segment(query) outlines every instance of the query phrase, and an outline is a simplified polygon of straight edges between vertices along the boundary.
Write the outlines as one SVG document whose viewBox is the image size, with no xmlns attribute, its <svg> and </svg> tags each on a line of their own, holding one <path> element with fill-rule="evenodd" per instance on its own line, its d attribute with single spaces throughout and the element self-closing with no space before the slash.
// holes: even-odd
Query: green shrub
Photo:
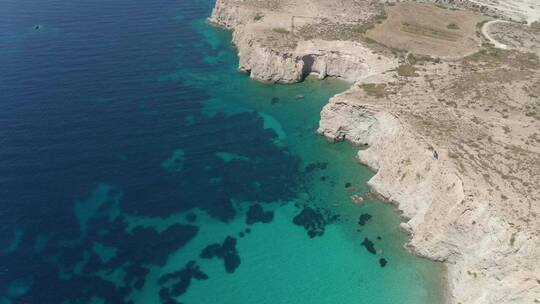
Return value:
<svg viewBox="0 0 540 304">
<path fill-rule="evenodd" d="M 457 30 L 459 29 L 459 26 L 455 23 L 449 23 L 447 26 L 448 29 Z"/>
<path fill-rule="evenodd" d="M 273 28 L 272 30 L 277 33 L 284 34 L 288 34 L 289 32 L 289 30 L 279 27 L 281 28 Z"/>
<path fill-rule="evenodd" d="M 365 37 L 365 42 L 368 42 L 366 43 L 372 44 L 377 43 L 377 41 L 369 37 Z"/>
<path fill-rule="evenodd" d="M 386 84 L 381 84 L 369 83 L 367 84 L 362 84 L 361 86 L 366 93 L 367 95 L 374 96 L 378 98 L 380 98 L 386 96 L 386 90 L 385 92 Z"/>
<path fill-rule="evenodd" d="M 399 76 L 410 77 L 415 77 L 419 75 L 416 72 L 416 68 L 411 64 L 403 64 L 398 67 L 397 72 Z"/>
<path fill-rule="evenodd" d="M 257 13 L 254 18 L 254 21 L 259 21 L 263 19 L 264 15 L 261 13 Z"/>
</svg>

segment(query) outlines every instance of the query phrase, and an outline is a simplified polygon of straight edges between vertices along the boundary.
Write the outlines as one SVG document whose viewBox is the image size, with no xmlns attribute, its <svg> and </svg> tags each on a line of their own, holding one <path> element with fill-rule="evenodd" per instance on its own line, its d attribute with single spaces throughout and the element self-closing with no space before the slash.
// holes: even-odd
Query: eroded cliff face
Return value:
<svg viewBox="0 0 540 304">
<path fill-rule="evenodd" d="M 436 109 L 441 106 L 434 96 L 426 93 L 422 81 L 412 81 L 408 84 L 387 84 L 388 95 L 384 97 L 369 96 L 361 86 L 354 86 L 349 90 L 332 98 L 322 111 L 318 132 L 333 141 L 346 140 L 367 148 L 359 151 L 358 159 L 377 173 L 368 183 L 371 189 L 395 204 L 403 214 L 404 220 L 402 227 L 412 235 L 407 247 L 417 254 L 446 263 L 449 273 L 449 303 L 534 303 L 540 296 L 540 287 L 538 258 L 540 257 L 537 212 L 538 193 L 531 187 L 525 191 L 517 190 L 513 182 L 496 181 L 497 170 L 505 170 L 506 163 L 493 164 L 475 172 L 474 162 L 496 160 L 488 157 L 487 150 L 504 158 L 510 145 L 497 130 L 484 126 L 494 117 L 477 117 L 478 123 L 471 123 L 475 116 L 458 118 L 454 109 Z M 504 178 L 538 183 L 539 157 L 538 152 L 531 151 L 520 160 L 532 166 L 530 172 L 515 172 Z M 468 139 L 479 142 L 482 134 L 492 138 L 493 145 L 470 151 L 468 155 L 456 155 L 456 146 L 465 144 Z M 459 80 L 451 79 L 456 75 L 443 73 L 448 78 L 429 81 L 443 88 Z M 424 103 L 423 107 L 409 109 L 408 90 L 414 90 L 417 103 Z M 445 121 L 455 120 L 454 131 Z"/>
<path fill-rule="evenodd" d="M 354 24 L 364 24 L 380 13 L 376 0 L 363 2 L 340 0 L 331 2 L 314 0 L 218 0 L 209 21 L 233 31 L 233 43 L 238 49 L 240 70 L 250 73 L 252 78 L 265 82 L 294 83 L 313 73 L 322 78 L 329 76 L 339 77 L 355 83 L 349 90 L 332 98 L 321 114 L 319 133 L 334 141 L 346 140 L 365 148 L 358 152 L 358 159 L 376 172 L 368 186 L 396 205 L 405 218 L 402 227 L 412 235 L 407 247 L 415 253 L 443 263 L 448 267 L 449 302 L 466 304 L 540 303 L 540 223 L 537 217 L 540 212 L 540 119 L 540 62 L 538 57 L 521 49 L 501 51 L 488 47 L 473 55 L 447 62 L 428 59 L 399 58 L 365 41 L 355 39 L 358 29 Z M 531 30 L 510 28 L 504 37 L 525 37 Z M 303 16 L 302 30 L 316 35 L 302 35 L 291 22 L 297 14 Z"/>
<path fill-rule="evenodd" d="M 233 31 L 233 45 L 238 49 L 239 63 L 239 70 L 249 73 L 253 79 L 263 82 L 295 83 L 300 81 L 310 74 L 317 74 L 320 79 L 330 76 L 354 82 L 371 75 L 395 68 L 398 64 L 396 60 L 365 47 L 359 42 L 338 40 L 330 41 L 318 39 L 305 39 L 298 33 L 291 29 L 294 15 L 290 11 L 270 10 L 266 6 L 271 7 L 272 3 L 250 6 L 238 5 L 237 1 L 218 0 L 209 21 L 219 26 Z M 323 17 L 303 17 L 312 23 Z"/>
<path fill-rule="evenodd" d="M 293 50 L 286 46 L 283 48 L 274 48 L 265 45 L 260 41 L 257 40 L 257 31 L 251 31 L 245 26 L 240 26 L 233 32 L 233 45 L 238 49 L 239 63 L 239 70 L 250 73 L 251 78 L 259 81 L 266 82 L 295 83 L 301 80 L 304 64 L 303 59 L 293 55 Z"/>
<path fill-rule="evenodd" d="M 358 159 L 377 173 L 368 183 L 371 189 L 397 205 L 406 220 L 401 226 L 413 236 L 408 245 L 418 254 L 440 261 L 455 261 L 460 254 L 460 246 L 449 242 L 451 234 L 446 225 L 452 209 L 456 208 L 465 198 L 462 181 L 436 148 L 411 130 L 396 116 L 382 106 L 368 102 L 362 103 L 362 99 L 370 100 L 370 97 L 362 97 L 361 89 L 355 88 L 333 98 L 322 111 L 320 125 L 318 132 L 331 140 L 346 140 L 368 148 L 358 152 Z"/>
<path fill-rule="evenodd" d="M 233 30 L 237 27 L 245 23 L 251 19 L 252 21 L 255 16 L 256 11 L 243 6 L 233 5 L 229 2 L 222 0 L 217 0 L 211 15 L 208 19 L 208 21 L 218 26 L 229 30 Z"/>
</svg>

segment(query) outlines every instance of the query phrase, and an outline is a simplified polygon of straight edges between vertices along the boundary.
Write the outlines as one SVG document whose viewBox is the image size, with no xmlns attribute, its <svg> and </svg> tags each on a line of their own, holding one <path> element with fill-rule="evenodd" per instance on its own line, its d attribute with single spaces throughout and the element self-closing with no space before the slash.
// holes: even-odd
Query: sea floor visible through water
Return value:
<svg viewBox="0 0 540 304">
<path fill-rule="evenodd" d="M 360 205 L 352 204 L 351 195 L 358 194 L 364 196 L 369 192 L 366 182 L 374 174 L 355 159 L 358 148 L 346 143 L 331 143 L 316 134 L 321 109 L 332 96 L 345 90 L 350 84 L 335 79 L 319 80 L 313 76 L 296 85 L 261 84 L 238 72 L 235 51 L 230 45 L 230 33 L 213 28 L 200 19 L 192 23 L 196 29 L 206 37 L 217 54 L 204 56 L 206 61 L 216 64 L 219 70 L 205 77 L 198 71 L 180 71 L 185 78 L 196 79 L 191 85 L 215 83 L 205 88 L 211 97 L 204 105 L 209 115 L 226 112 L 255 111 L 263 118 L 265 127 L 273 130 L 277 135 L 276 144 L 286 148 L 299 158 L 304 169 L 316 164 L 314 171 L 309 170 L 297 199 L 287 202 L 278 202 L 273 208 L 276 217 L 271 224 L 259 224 L 252 228 L 254 234 L 238 241 L 238 248 L 245 258 L 231 279 L 217 260 L 200 264 L 213 279 L 196 283 L 188 291 L 183 299 L 189 303 L 435 303 L 442 302 L 441 265 L 413 256 L 403 248 L 408 236 L 399 228 L 400 218 L 393 206 L 380 201 L 367 200 Z M 324 236 L 311 238 L 290 220 L 299 213 L 298 206 L 322 208 L 340 216 L 340 220 L 326 227 Z M 200 247 L 221 232 L 223 238 L 245 228 L 244 218 L 240 217 L 225 230 L 219 224 L 200 234 Z M 367 238 L 374 243 L 376 254 L 372 254 L 361 243 Z M 171 258 L 168 265 L 176 265 L 187 258 L 180 253 Z M 359 218 L 367 213 L 372 217 L 363 225 L 359 225 Z M 388 262 L 383 268 L 380 263 L 381 258 Z M 247 209 L 240 204 L 238 208 Z"/>
<path fill-rule="evenodd" d="M 262 84 L 237 71 L 237 56 L 231 45 L 231 34 L 205 23 L 213 1 L 166 1 L 158 5 L 148 5 L 143 1 L 120 1 L 103 7 L 74 1 L 86 9 L 65 21 L 63 14 L 79 8 L 60 0 L 49 0 L 49 8 L 42 11 L 40 27 L 35 27 L 30 13 L 5 27 L 10 35 L 0 40 L 6 54 L 1 78 L 6 100 L 0 115 L 4 148 L 0 155 L 0 178 L 4 183 L 1 213 L 0 256 L 4 262 L 0 278 L 0 303 L 185 303 L 189 304 L 306 303 L 432 304 L 442 302 L 442 265 L 412 255 L 403 248 L 408 236 L 399 229 L 400 217 L 390 204 L 368 199 L 359 205 L 351 203 L 351 196 L 368 194 L 367 182 L 373 173 L 355 159 L 358 148 L 346 143 L 331 143 L 316 134 L 321 109 L 333 95 L 345 90 L 350 85 L 340 80 L 308 78 L 297 85 Z M 25 5 L 9 0 L 14 15 Z M 110 14 L 94 16 L 106 8 Z M 80 21 L 80 28 L 68 27 Z"/>
</svg>

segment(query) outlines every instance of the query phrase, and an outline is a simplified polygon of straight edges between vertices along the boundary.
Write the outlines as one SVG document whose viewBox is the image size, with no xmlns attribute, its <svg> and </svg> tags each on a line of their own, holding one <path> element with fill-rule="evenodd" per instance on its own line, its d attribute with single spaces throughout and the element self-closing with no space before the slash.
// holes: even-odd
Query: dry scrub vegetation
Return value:
<svg viewBox="0 0 540 304">
<path fill-rule="evenodd" d="M 457 58 L 474 52 L 480 48 L 481 40 L 476 34 L 476 24 L 489 18 L 467 11 L 444 9 L 431 4 L 408 2 L 402 2 L 387 8 L 388 18 L 383 22 L 367 32 L 366 36 L 390 48 L 403 49 L 418 54 Z"/>
</svg>

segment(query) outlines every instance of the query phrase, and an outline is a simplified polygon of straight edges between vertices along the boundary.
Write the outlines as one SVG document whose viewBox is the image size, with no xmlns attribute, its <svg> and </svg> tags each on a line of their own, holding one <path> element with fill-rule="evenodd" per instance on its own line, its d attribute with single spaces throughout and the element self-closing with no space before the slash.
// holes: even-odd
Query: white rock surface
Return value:
<svg viewBox="0 0 540 304">
<path fill-rule="evenodd" d="M 449 303 L 491 304 L 510 303 L 535 303 L 540 297 L 539 263 L 540 251 L 538 246 L 540 239 L 534 232 L 524 230 L 518 231 L 493 208 L 494 196 L 477 194 L 471 187 L 488 187 L 473 177 L 460 174 L 450 159 L 443 153 L 444 149 L 415 132 L 408 124 L 392 113 L 388 104 L 380 103 L 362 99 L 361 89 L 355 87 L 332 98 L 322 111 L 318 132 L 332 140 L 347 140 L 359 145 L 370 145 L 367 149 L 358 152 L 358 159 L 377 172 L 368 183 L 371 188 L 396 205 L 406 220 L 401 226 L 412 235 L 407 246 L 415 253 L 446 264 L 449 272 Z"/>
<path fill-rule="evenodd" d="M 261 13 L 255 9 L 248 9 L 244 6 L 235 5 L 236 1 L 218 0 L 210 18 L 210 22 L 224 28 L 233 30 L 233 45 L 238 49 L 239 63 L 239 70 L 249 73 L 253 79 L 263 82 L 269 82 L 292 83 L 300 81 L 311 72 L 317 74 L 321 79 L 329 76 L 342 78 L 347 81 L 354 82 L 364 78 L 397 67 L 397 60 L 375 53 L 358 42 L 346 41 L 302 40 L 290 33 L 279 33 L 276 29 L 287 31 L 291 26 L 291 17 L 290 13 L 270 12 L 266 11 L 262 21 L 255 22 L 256 16 Z"/>
<path fill-rule="evenodd" d="M 530 24 L 536 21 L 540 21 L 540 2 L 536 0 L 431 0 L 432 2 L 445 4 L 446 5 L 461 7 L 465 7 L 498 16 L 507 19 Z"/>
</svg>

